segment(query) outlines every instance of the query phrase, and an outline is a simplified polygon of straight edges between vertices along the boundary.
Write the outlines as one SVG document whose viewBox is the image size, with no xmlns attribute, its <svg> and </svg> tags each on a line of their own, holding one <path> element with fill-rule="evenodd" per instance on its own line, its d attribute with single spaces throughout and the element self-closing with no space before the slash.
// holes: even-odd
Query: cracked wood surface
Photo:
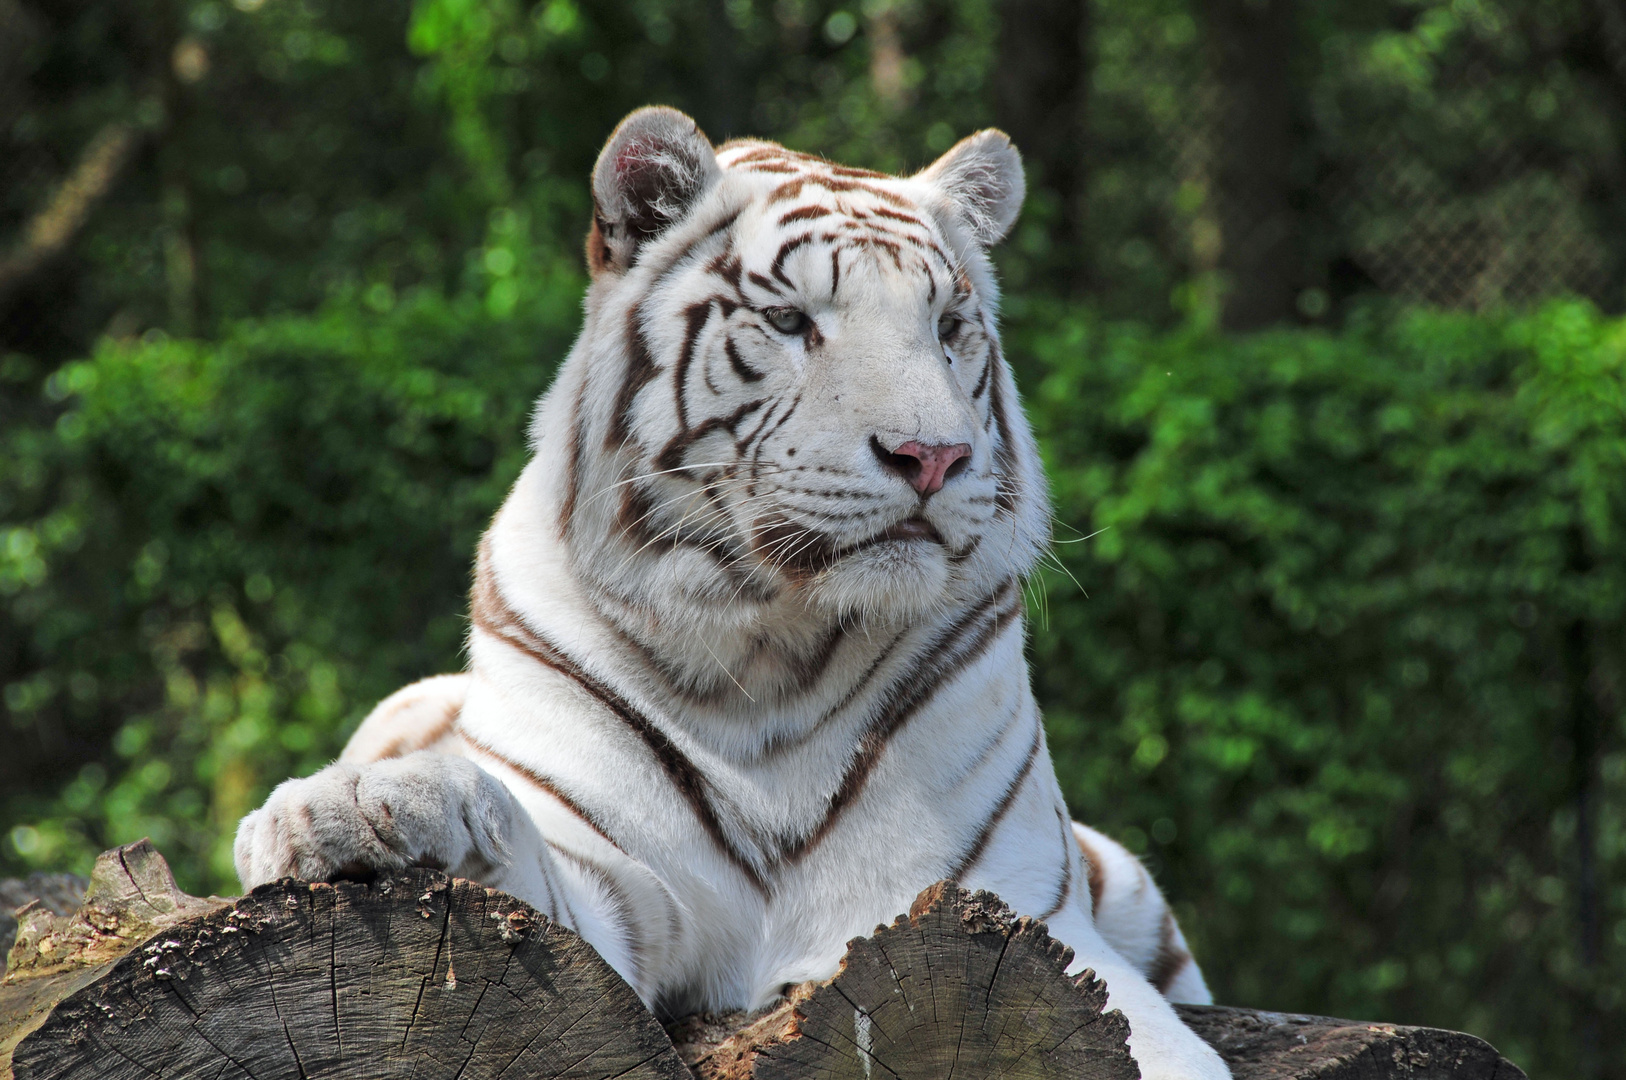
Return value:
<svg viewBox="0 0 1626 1080">
<path fill-rule="evenodd" d="M 662 1028 L 587 944 L 508 895 L 421 869 L 367 883 L 277 882 L 235 902 L 181 894 L 160 855 L 145 841 L 101 856 L 81 908 L 66 917 L 37 902 L 19 909 L 20 930 L 0 992 L 0 1080 L 158 1077 L 272 1080 L 301 1077 L 572 1080 L 754 1080 L 1067 1077 L 1071 1080 L 1127 1080 L 1139 1074 L 1124 1045 L 1129 1029 L 1097 980 L 1065 976 L 1069 953 L 1034 920 L 1014 917 L 994 896 L 940 883 L 920 894 L 908 915 L 854 942 L 834 979 L 797 986 L 781 1004 L 757 1013 L 686 1017 Z M 1222 1054 L 1239 1080 L 1523 1080 L 1523 1074 L 1480 1039 L 1457 1032 L 1217 1007 L 1177 1006 L 1187 1023 Z"/>
<path fill-rule="evenodd" d="M 422 869 L 368 883 L 279 882 L 157 933 L 64 1001 L 16 1047 L 11 1063 L 17 1080 L 175 1078 L 226 1080 L 301 1078 L 422 1078 L 555 1077 L 573 1080 L 690 1080 L 662 1029 L 623 981 L 582 940 L 508 895 Z"/>
<path fill-rule="evenodd" d="M 1213 1006 L 1176 1005 L 1176 1010 L 1191 1028 L 1220 1052 L 1237 1080 L 1505 1080 L 1526 1080 L 1524 1073 L 1483 1040 L 1461 1032 Z"/>
<path fill-rule="evenodd" d="M 668 1028 L 700 1080 L 859 1080 L 1003 1077 L 1012 1080 L 1134 1080 L 1140 1075 L 1127 1050 L 1128 1024 L 1119 1010 L 1106 1010 L 1106 988 L 1088 972 L 1073 980 L 1064 973 L 1072 951 L 1049 937 L 1042 922 L 1014 916 L 996 896 L 940 883 L 920 894 L 908 915 L 851 943 L 840 972 L 829 982 L 799 986 L 784 1004 L 765 1014 L 737 1018 L 742 1029 L 730 1034 L 728 1018 L 682 1020 Z"/>
</svg>

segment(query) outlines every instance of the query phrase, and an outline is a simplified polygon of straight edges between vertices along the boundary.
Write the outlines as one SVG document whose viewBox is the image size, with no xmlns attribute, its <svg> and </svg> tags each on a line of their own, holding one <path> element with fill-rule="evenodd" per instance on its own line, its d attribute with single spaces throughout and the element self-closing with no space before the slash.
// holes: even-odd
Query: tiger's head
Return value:
<svg viewBox="0 0 1626 1080">
<path fill-rule="evenodd" d="M 627 117 L 608 140 L 592 175 L 595 217 L 586 245 L 592 275 L 584 332 L 553 394 L 569 405 L 539 413 L 535 439 L 564 458 L 559 519 L 577 573 L 612 596 L 659 619 L 678 616 L 745 624 L 810 610 L 832 618 L 913 619 L 1028 572 L 1049 537 L 1042 471 L 997 339 L 997 290 L 987 250 L 1014 224 L 1025 191 L 1020 158 L 1004 134 L 990 130 L 967 137 L 921 173 L 902 178 L 842 166 L 762 141 L 734 141 L 715 149 L 690 118 L 668 108 L 645 108 Z"/>
</svg>

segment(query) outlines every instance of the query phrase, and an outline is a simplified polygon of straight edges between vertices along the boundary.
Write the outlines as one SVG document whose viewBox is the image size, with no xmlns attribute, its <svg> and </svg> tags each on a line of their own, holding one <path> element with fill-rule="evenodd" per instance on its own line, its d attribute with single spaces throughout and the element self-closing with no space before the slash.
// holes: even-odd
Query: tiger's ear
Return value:
<svg viewBox="0 0 1626 1080">
<path fill-rule="evenodd" d="M 1006 236 L 1017 219 L 1025 194 L 1025 181 L 1020 156 L 1007 135 L 995 129 L 985 129 L 964 138 L 914 178 L 931 184 L 945 196 L 977 241 L 985 247 L 994 245 Z"/>
<path fill-rule="evenodd" d="M 631 265 L 641 244 L 683 218 L 720 177 L 713 146 L 689 116 L 668 107 L 645 107 L 630 114 L 615 129 L 600 154 L 591 179 L 596 218 L 586 244 L 589 265 L 595 275 L 604 270 L 621 272 Z"/>
</svg>

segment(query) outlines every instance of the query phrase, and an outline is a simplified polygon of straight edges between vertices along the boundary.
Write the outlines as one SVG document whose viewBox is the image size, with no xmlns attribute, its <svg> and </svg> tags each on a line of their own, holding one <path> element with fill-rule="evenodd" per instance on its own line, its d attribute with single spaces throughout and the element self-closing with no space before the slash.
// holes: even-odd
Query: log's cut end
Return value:
<svg viewBox="0 0 1626 1080">
<path fill-rule="evenodd" d="M 1089 972 L 1073 979 L 1064 974 L 1072 951 L 1049 937 L 1043 923 L 1016 916 L 990 892 L 973 893 L 941 882 L 922 893 L 907 916 L 851 942 L 839 973 L 829 981 L 798 986 L 784 1003 L 761 1014 L 689 1018 L 668 1026 L 681 1054 L 701 1080 L 818 1080 L 842 1078 L 929 1080 L 947 1076 L 1085 1080 L 1134 1080 L 1140 1075 L 1127 1049 L 1128 1025 L 1121 1012 L 1106 1009 L 1106 987 Z"/>
<path fill-rule="evenodd" d="M 1191 1029 L 1217 1049 L 1232 1070 L 1234 1080 L 1500 1080 L 1527 1080 L 1523 1071 L 1500 1055 L 1490 1044 L 1474 1036 L 1454 1031 L 1214 1006 L 1175 1005 L 1176 1010 Z"/>
<path fill-rule="evenodd" d="M 134 1080 L 138 1078 L 399 1078 L 567 1077 L 573 1080 L 690 1080 L 661 1027 L 625 983 L 584 941 L 508 895 L 426 870 L 414 870 L 370 883 L 281 881 L 160 932 L 124 956 L 96 980 L 57 1003 L 42 1024 L 17 1045 L 10 1063 L 17 1080 Z"/>
</svg>

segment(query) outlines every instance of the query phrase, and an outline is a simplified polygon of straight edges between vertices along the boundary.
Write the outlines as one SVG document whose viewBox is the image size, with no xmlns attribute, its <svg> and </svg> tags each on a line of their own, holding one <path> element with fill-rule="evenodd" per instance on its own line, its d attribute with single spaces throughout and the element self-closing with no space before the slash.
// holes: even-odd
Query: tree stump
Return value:
<svg viewBox="0 0 1626 1080">
<path fill-rule="evenodd" d="M 692 1018 L 669 1026 L 681 1053 L 701 1080 L 828 1080 L 887 1077 L 899 1080 L 934 1080 L 943 1076 L 1007 1077 L 1013 1080 L 1137 1080 L 1139 1072 L 1127 1050 L 1128 1024 L 1121 1011 L 1106 1011 L 1106 986 L 1087 971 L 1074 980 L 1064 974 L 1073 952 L 1049 937 L 1042 922 L 1016 916 L 990 892 L 971 894 L 946 882 L 923 891 L 907 915 L 852 943 L 837 975 L 828 982 L 803 984 L 780 1006 L 756 1017 Z"/>
<path fill-rule="evenodd" d="M 511 896 L 422 869 L 367 882 L 311 883 L 283 880 L 235 901 L 192 898 L 178 891 L 161 857 L 145 842 L 102 855 L 79 910 L 66 917 L 39 903 L 26 906 L 0 994 L 0 1080 L 162 1077 L 272 1080 L 333 1077 L 468 1080 L 485 1077 L 658 1080 L 913 1080 L 946 1076 L 1130 1080 L 1139 1074 L 1126 1049 L 1127 1024 L 1093 976 L 1067 977 L 1068 952 L 1034 920 L 1014 917 L 994 896 L 940 883 L 921 894 L 907 915 L 853 942 L 837 976 L 795 988 L 782 1003 L 758 1013 L 682 1018 L 662 1027 L 590 946 Z M 1212 1007 L 1179 1007 L 1187 1022 L 1227 1059 L 1236 1080 L 1522 1080 L 1523 1074 L 1480 1040 L 1460 1033 Z"/>
</svg>

